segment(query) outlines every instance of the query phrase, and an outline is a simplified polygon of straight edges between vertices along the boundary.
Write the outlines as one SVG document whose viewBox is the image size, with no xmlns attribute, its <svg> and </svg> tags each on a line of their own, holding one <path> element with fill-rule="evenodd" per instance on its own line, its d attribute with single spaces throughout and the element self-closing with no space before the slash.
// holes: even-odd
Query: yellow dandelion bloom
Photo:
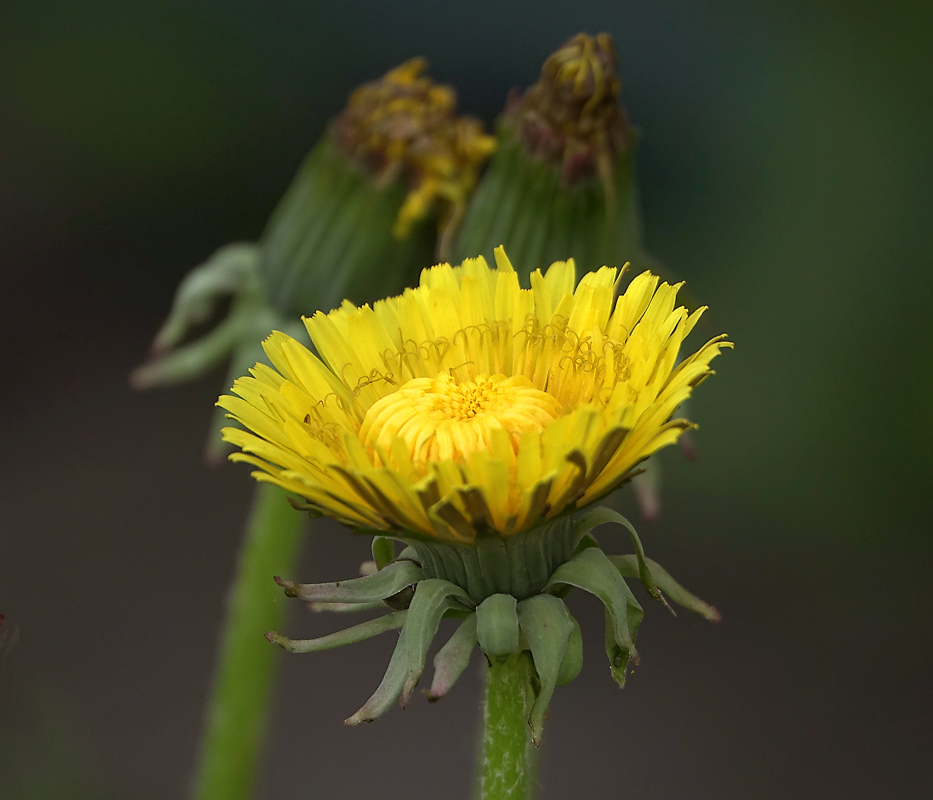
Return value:
<svg viewBox="0 0 933 800">
<path fill-rule="evenodd" d="M 348 302 L 330 313 L 303 319 L 320 358 L 286 334 L 274 332 L 263 344 L 275 369 L 259 364 L 218 403 L 248 430 L 225 428 L 224 438 L 243 450 L 230 458 L 257 466 L 256 479 L 273 482 L 305 499 L 310 508 L 351 525 L 470 544 L 482 530 L 509 536 L 599 499 L 628 479 L 641 461 L 678 438 L 692 423 L 671 416 L 710 370 L 710 362 L 729 342 L 717 337 L 678 363 L 680 347 L 703 312 L 674 306 L 679 285 L 669 285 L 647 271 L 636 277 L 616 300 L 619 270 L 605 267 L 576 281 L 572 259 L 531 274 L 532 289 L 523 289 L 502 248 L 496 249 L 497 271 L 480 258 L 423 270 L 419 287 L 359 309 Z"/>
</svg>

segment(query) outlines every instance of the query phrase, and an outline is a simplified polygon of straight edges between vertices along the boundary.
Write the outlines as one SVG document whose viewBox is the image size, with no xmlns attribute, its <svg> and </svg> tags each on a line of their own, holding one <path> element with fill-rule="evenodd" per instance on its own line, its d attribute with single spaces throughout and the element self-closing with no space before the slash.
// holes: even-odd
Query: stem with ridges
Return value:
<svg viewBox="0 0 933 800">
<path fill-rule="evenodd" d="M 530 656 L 526 651 L 487 662 L 483 730 L 483 752 L 478 797 L 482 800 L 526 800 L 531 782 L 531 731 L 528 720 L 533 698 L 530 684 L 533 668 Z"/>
<path fill-rule="evenodd" d="M 260 484 L 257 488 L 241 551 L 236 575 L 229 594 L 227 612 L 192 794 L 193 800 L 247 800 L 252 796 L 257 768 L 264 741 L 266 722 L 279 649 L 265 640 L 263 633 L 280 628 L 288 605 L 272 578 L 276 574 L 292 574 L 299 549 L 300 536 L 306 517 L 289 505 L 283 490 L 269 484 Z"/>
</svg>

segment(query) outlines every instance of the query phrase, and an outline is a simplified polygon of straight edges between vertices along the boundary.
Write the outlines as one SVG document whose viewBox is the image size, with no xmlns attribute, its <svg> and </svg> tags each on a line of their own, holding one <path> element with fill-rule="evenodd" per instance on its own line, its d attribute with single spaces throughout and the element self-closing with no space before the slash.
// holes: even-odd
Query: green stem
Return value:
<svg viewBox="0 0 933 800">
<path fill-rule="evenodd" d="M 257 487 L 241 550 L 237 572 L 229 596 L 227 614 L 212 691 L 207 710 L 206 723 L 192 796 L 196 800 L 246 800 L 252 796 L 256 772 L 263 743 L 268 709 L 271 700 L 275 663 L 279 648 L 266 641 L 263 633 L 280 628 L 287 606 L 280 590 L 272 580 L 275 574 L 291 575 L 299 549 L 300 534 L 306 517 L 289 505 L 282 490 L 267 483 Z"/>
<path fill-rule="evenodd" d="M 533 670 L 530 655 L 526 652 L 511 655 L 504 659 L 496 659 L 487 665 L 484 716 L 483 757 L 481 768 L 479 791 L 479 800 L 526 800 L 531 782 L 531 731 L 528 722 L 532 699 L 530 680 Z"/>
</svg>

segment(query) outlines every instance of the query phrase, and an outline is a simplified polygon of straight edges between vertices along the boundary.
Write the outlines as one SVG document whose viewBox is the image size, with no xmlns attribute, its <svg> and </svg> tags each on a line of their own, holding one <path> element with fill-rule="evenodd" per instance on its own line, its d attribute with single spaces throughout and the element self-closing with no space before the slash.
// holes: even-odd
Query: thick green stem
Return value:
<svg viewBox="0 0 933 800">
<path fill-rule="evenodd" d="M 530 680 L 533 670 L 530 655 L 526 652 L 511 655 L 504 659 L 496 659 L 487 665 L 484 716 L 483 758 L 481 768 L 479 791 L 479 800 L 526 800 L 531 782 L 531 731 L 528 722 L 532 698 Z"/>
<path fill-rule="evenodd" d="M 252 796 L 256 771 L 263 744 L 267 714 L 271 698 L 275 664 L 279 649 L 265 640 L 263 633 L 280 627 L 288 604 L 272 578 L 277 574 L 291 575 L 299 549 L 300 534 L 306 517 L 289 505 L 283 490 L 268 484 L 260 484 L 257 488 L 240 555 L 237 572 L 229 595 L 227 614 L 212 691 L 207 710 L 206 723 L 192 796 L 194 800 L 247 800 Z"/>
</svg>

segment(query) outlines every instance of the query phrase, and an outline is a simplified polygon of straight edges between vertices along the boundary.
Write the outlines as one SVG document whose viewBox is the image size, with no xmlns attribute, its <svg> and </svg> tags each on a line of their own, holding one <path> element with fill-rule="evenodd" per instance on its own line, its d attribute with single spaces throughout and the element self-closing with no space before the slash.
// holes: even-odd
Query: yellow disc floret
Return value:
<svg viewBox="0 0 933 800">
<path fill-rule="evenodd" d="M 400 437 L 406 444 L 411 462 L 426 470 L 430 462 L 445 460 L 462 461 L 472 451 L 491 448 L 492 430 L 505 430 L 509 434 L 513 449 L 517 451 L 521 433 L 527 430 L 539 431 L 556 418 L 560 404 L 551 395 L 537 389 L 523 376 L 480 376 L 474 381 L 457 382 L 448 372 L 433 378 L 415 378 L 373 404 L 366 413 L 359 435 L 364 445 L 391 452 L 392 440 Z"/>
<path fill-rule="evenodd" d="M 471 543 L 482 529 L 509 536 L 566 511 L 593 503 L 631 477 L 638 464 L 657 450 L 676 441 L 692 423 L 671 417 L 696 384 L 711 373 L 709 363 L 728 343 L 719 336 L 677 362 L 681 346 L 703 312 L 674 306 L 677 290 L 646 271 L 632 280 L 623 294 L 616 297 L 618 271 L 606 267 L 575 282 L 573 261 L 557 262 L 545 273 L 533 272 L 529 291 L 522 288 L 502 248 L 496 249 L 498 270 L 491 270 L 480 257 L 455 268 L 445 264 L 423 271 L 419 287 L 366 307 L 344 306 L 303 320 L 321 358 L 287 335 L 275 332 L 263 344 L 275 369 L 259 364 L 218 403 L 249 430 L 225 428 L 224 438 L 243 449 L 230 457 L 257 465 L 256 478 L 277 484 L 305 499 L 310 507 L 352 525 Z"/>
</svg>

